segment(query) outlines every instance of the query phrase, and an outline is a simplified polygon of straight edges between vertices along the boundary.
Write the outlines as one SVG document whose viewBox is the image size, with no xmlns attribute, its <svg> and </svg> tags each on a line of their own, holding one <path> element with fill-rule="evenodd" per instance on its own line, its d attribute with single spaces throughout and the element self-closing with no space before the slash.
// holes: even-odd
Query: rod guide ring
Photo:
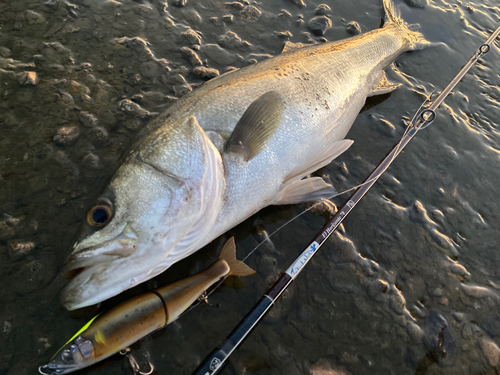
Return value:
<svg viewBox="0 0 500 375">
<path fill-rule="evenodd" d="M 479 51 L 483 54 L 484 54 L 488 53 L 490 49 L 490 45 L 488 44 L 482 44 L 479 49 Z"/>
</svg>

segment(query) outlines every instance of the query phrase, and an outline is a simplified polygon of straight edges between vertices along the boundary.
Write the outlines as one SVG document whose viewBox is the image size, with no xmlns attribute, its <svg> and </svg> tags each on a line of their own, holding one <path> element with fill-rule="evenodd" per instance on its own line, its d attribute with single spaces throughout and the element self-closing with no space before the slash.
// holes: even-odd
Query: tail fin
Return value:
<svg viewBox="0 0 500 375">
<path fill-rule="evenodd" d="M 395 26 L 407 35 L 408 46 L 410 50 L 415 50 L 422 49 L 431 44 L 424 38 L 424 37 L 421 33 L 414 31 L 410 30 L 410 26 L 403 21 L 400 15 L 398 10 L 396 9 L 392 0 L 383 0 L 383 5 L 385 13 L 385 21 L 384 28 L 388 25 L 393 25 Z"/>
<path fill-rule="evenodd" d="M 251 275 L 255 273 L 255 271 L 244 263 L 236 259 L 236 249 L 235 244 L 234 237 L 231 237 L 225 244 L 221 252 L 219 259 L 225 260 L 228 264 L 230 268 L 230 272 L 229 272 L 228 276 L 246 276 Z"/>
</svg>

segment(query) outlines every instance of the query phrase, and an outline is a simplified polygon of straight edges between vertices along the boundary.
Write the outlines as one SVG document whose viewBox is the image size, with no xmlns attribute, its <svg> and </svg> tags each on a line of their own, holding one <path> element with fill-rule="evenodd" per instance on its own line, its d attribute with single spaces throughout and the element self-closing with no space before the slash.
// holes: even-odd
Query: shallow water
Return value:
<svg viewBox="0 0 500 375">
<path fill-rule="evenodd" d="M 363 33 L 379 27 L 383 16 L 380 1 L 357 0 L 352 2 L 308 1 L 303 9 L 293 1 L 252 3 L 260 12 L 242 3 L 227 4 L 215 1 L 82 1 L 54 3 L 3 0 L 0 4 L 0 239 L 0 374 L 31 374 L 99 310 L 108 308 L 123 298 L 196 272 L 214 262 L 220 240 L 171 268 L 163 275 L 102 305 L 69 313 L 62 308 L 57 296 L 66 282 L 59 274 L 80 221 L 117 166 L 118 158 L 141 127 L 175 100 L 204 82 L 180 49 L 193 46 L 202 62 L 222 73 L 230 66 L 241 67 L 279 53 L 285 41 L 313 43 L 348 38 L 347 23 L 357 21 Z M 346 220 L 340 232 L 332 237 L 232 358 L 225 373 L 285 374 L 497 374 L 500 369 L 500 257 L 498 250 L 500 211 L 496 188 L 500 182 L 500 137 L 497 123 L 500 113 L 500 51 L 496 45 L 460 84 L 438 112 L 436 121 L 413 141 Z M 406 22 L 417 23 L 434 47 L 401 56 L 388 71 L 389 78 L 404 85 L 389 95 L 370 100 L 348 135 L 355 145 L 321 172 L 341 191 L 361 182 L 404 133 L 404 120 L 412 116 L 426 95 L 443 88 L 499 23 L 500 7 L 493 1 L 396 0 Z M 208 298 L 210 305 L 201 305 L 140 345 L 140 352 L 148 351 L 159 373 L 189 374 L 213 347 L 218 345 L 324 224 L 325 209 L 307 212 L 273 237 L 247 259 L 258 274 L 241 280 L 228 280 Z M 309 206 L 268 207 L 227 234 L 236 236 L 240 260 L 266 235 Z M 327 13 L 333 25 L 321 38 L 309 32 L 308 24 L 320 3 L 331 6 Z M 80 373 L 99 374 L 132 373 L 126 360 L 117 356 Z M 205 45 L 216 43 L 225 48 L 226 53 Z M 138 106 L 124 106 L 124 99 L 133 100 Z M 338 206 L 348 197 L 333 199 Z"/>
</svg>

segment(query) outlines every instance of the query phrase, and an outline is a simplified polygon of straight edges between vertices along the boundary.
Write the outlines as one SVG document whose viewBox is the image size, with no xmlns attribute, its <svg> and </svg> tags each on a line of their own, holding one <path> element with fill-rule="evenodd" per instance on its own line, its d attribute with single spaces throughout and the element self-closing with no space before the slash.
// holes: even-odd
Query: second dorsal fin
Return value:
<svg viewBox="0 0 500 375">
<path fill-rule="evenodd" d="M 262 151 L 273 134 L 280 124 L 283 116 L 284 106 L 281 96 L 277 91 L 271 91 L 262 95 L 251 104 L 240 119 L 225 146 L 225 152 L 232 152 L 241 154 L 247 162 Z"/>
</svg>

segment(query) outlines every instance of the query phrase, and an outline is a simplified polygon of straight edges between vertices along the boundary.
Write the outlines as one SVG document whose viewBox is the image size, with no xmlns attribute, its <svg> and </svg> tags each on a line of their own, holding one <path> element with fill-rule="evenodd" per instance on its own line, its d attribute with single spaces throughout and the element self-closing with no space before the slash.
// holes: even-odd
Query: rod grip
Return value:
<svg viewBox="0 0 500 375">
<path fill-rule="evenodd" d="M 227 361 L 223 360 L 228 356 L 223 350 L 216 348 L 206 357 L 208 360 L 203 361 L 198 367 L 191 375 L 215 375 L 220 373 L 227 365 Z"/>
<path fill-rule="evenodd" d="M 259 301 L 242 320 L 233 331 L 226 339 L 221 346 L 210 353 L 192 375 L 215 375 L 221 372 L 227 363 L 227 360 L 230 355 L 243 341 L 272 305 L 274 300 L 265 295 Z"/>
</svg>

